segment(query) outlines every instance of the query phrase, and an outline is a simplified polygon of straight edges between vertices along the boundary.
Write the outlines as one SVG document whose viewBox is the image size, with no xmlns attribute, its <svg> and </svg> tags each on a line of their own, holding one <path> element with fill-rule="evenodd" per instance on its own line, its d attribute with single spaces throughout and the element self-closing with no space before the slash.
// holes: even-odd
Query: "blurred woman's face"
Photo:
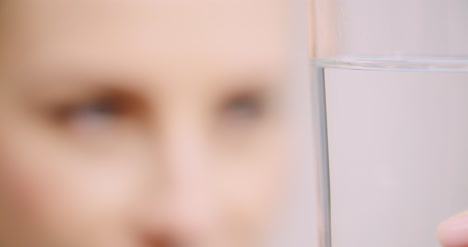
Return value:
<svg viewBox="0 0 468 247">
<path fill-rule="evenodd" d="M 288 76 L 288 56 L 286 28 L 286 11 L 280 2 L 275 0 L 204 0 L 200 1 L 170 0 L 45 0 L 23 1 L 2 1 L 0 8 L 0 247 L 111 247 L 178 246 L 220 247 L 227 246 L 255 246 L 265 227 L 279 191 L 288 156 L 283 96 Z"/>
</svg>

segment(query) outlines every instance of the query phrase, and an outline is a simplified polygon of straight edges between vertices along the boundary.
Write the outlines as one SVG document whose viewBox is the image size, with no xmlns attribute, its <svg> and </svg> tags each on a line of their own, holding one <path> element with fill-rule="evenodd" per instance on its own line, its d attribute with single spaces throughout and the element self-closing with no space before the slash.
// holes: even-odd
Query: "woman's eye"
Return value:
<svg viewBox="0 0 468 247">
<path fill-rule="evenodd" d="M 243 96 L 237 97 L 232 100 L 228 103 L 224 109 L 224 117 L 226 117 L 228 121 L 252 121 L 257 119 L 261 117 L 263 113 L 263 106 L 260 99 L 254 95 L 245 95 Z"/>
<path fill-rule="evenodd" d="M 116 106 L 113 104 L 109 102 L 101 102 L 93 104 L 77 108 L 75 113 L 74 111 L 74 113 L 75 117 L 79 117 L 98 118 L 111 118 L 116 116 L 119 112 Z"/>
<path fill-rule="evenodd" d="M 126 110 L 125 105 L 119 99 L 109 98 L 104 98 L 80 104 L 77 104 L 65 107 L 60 110 L 58 114 L 58 118 L 60 122 L 66 125 L 70 125 L 73 127 L 83 127 L 90 128 L 101 127 L 104 125 L 111 124 L 117 121 L 124 116 Z"/>
</svg>

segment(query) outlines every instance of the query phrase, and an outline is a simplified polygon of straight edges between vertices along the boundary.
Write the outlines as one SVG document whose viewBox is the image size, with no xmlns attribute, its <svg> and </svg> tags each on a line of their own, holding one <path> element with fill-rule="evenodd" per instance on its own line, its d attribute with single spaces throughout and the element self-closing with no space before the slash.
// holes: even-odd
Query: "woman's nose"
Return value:
<svg viewBox="0 0 468 247">
<path fill-rule="evenodd" d="M 211 157 L 203 132 L 199 130 L 193 125 L 173 125 L 171 131 L 167 132 L 160 147 L 160 169 L 158 189 L 151 195 L 153 202 L 147 216 L 151 223 L 147 238 L 161 246 L 167 246 L 161 244 L 193 245 L 201 241 L 213 230 L 216 216 L 215 204 L 213 194 L 213 187 L 211 183 L 212 172 Z"/>
</svg>

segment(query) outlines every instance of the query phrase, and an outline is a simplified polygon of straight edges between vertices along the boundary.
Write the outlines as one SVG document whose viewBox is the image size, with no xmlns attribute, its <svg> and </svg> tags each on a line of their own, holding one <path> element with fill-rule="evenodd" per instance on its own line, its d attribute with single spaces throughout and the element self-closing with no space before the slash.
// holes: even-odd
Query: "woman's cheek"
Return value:
<svg viewBox="0 0 468 247">
<path fill-rule="evenodd" d="M 1 217 L 7 217 L 6 224 L 14 222 L 17 226 L 16 231 L 21 231 L 23 236 L 34 235 L 51 240 L 76 241 L 80 238 L 85 239 L 94 234 L 108 230 L 116 225 L 122 225 L 133 205 L 137 202 L 143 180 L 141 176 L 142 172 L 135 169 L 137 160 L 131 159 L 132 155 L 118 156 L 112 159 L 105 159 L 85 158 L 76 154 L 64 152 L 52 153 L 37 146 L 34 151 L 27 150 L 31 147 L 16 147 L 9 150 L 22 150 L 22 153 L 9 152 L 6 145 L 2 145 L 0 158 L 0 212 L 5 213 Z"/>
<path fill-rule="evenodd" d="M 61 178 L 57 177 L 58 174 L 48 171 L 47 167 L 34 160 L 20 159 L 22 160 L 7 159 L 9 158 L 2 154 L 0 162 L 0 202 L 0 228 L 8 229 L 6 241 L 12 243 L 25 242 L 25 247 L 34 243 L 34 246 L 46 246 L 53 233 L 60 239 L 57 229 L 65 229 L 64 224 L 60 218 L 66 218 L 66 214 L 64 208 L 60 207 L 60 199 L 65 197 L 64 189 L 65 185 L 61 182 Z M 5 232 L 1 232 L 0 235 L 5 234 Z"/>
<path fill-rule="evenodd" d="M 277 211 L 284 195 L 283 191 L 288 177 L 287 171 L 290 165 L 290 153 L 287 149 L 287 142 L 285 138 L 282 134 L 269 133 L 268 135 L 261 135 L 257 142 L 250 146 L 245 148 L 245 152 L 237 154 L 237 158 L 229 157 L 220 158 L 222 166 L 226 168 L 220 177 L 223 192 L 225 205 L 229 210 L 232 219 L 238 222 L 238 226 L 254 229 L 264 229 L 269 224 L 272 217 Z"/>
<path fill-rule="evenodd" d="M 56 180 L 62 180 L 56 172 L 52 172 L 44 165 L 34 159 L 30 160 L 26 159 L 27 154 L 13 153 L 16 156 L 22 156 L 22 159 L 12 159 L 6 150 L 7 155 L 2 155 L 0 162 L 0 195 L 2 199 L 2 205 L 9 207 L 13 214 L 21 218 L 32 220 L 41 218 L 41 214 L 43 214 L 46 208 L 51 207 L 57 202 L 59 191 L 64 188 L 63 184 Z"/>
</svg>

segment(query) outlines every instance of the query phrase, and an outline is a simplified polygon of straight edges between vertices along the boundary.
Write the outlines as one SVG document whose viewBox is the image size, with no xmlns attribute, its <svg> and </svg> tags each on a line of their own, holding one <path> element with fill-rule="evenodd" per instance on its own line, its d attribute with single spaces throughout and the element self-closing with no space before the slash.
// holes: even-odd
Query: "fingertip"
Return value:
<svg viewBox="0 0 468 247">
<path fill-rule="evenodd" d="M 444 247 L 468 247 L 468 212 L 458 215 L 447 220 L 443 222 L 439 225 L 437 229 L 437 233 L 439 240 Z"/>
</svg>

